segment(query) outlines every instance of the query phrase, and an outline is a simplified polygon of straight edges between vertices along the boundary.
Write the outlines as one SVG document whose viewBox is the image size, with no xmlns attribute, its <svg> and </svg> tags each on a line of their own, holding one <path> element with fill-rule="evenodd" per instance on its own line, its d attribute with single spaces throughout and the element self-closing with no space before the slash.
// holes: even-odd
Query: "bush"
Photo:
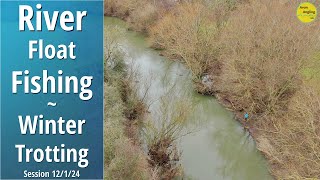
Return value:
<svg viewBox="0 0 320 180">
<path fill-rule="evenodd" d="M 216 43 L 218 37 L 225 20 L 225 14 L 228 10 L 225 6 L 221 6 L 217 4 L 212 4 L 208 7 L 204 4 L 200 2 L 185 2 L 175 7 L 167 14 L 154 26 L 150 28 L 150 40 L 154 48 L 159 49 L 164 49 L 167 56 L 174 58 L 181 59 L 192 72 L 194 80 L 199 80 L 204 74 L 215 70 L 215 63 L 217 63 L 218 47 Z M 216 10 L 222 13 L 214 13 Z"/>
<path fill-rule="evenodd" d="M 105 101 L 105 112 L 104 143 L 104 147 L 106 173 L 105 179 L 116 179 L 118 180 L 137 179 L 147 180 L 156 178 L 156 176 L 151 177 L 151 171 L 148 166 L 147 157 L 136 143 L 137 139 L 135 139 L 136 130 L 129 133 L 129 128 L 133 129 L 130 124 L 131 120 L 136 120 L 136 118 L 144 112 L 141 109 L 138 113 L 136 110 L 142 107 L 143 104 L 138 104 L 141 102 L 137 97 L 135 89 L 130 88 L 134 88 L 131 84 L 130 78 L 132 77 L 124 62 L 125 55 L 121 49 L 120 45 L 118 42 L 121 38 L 122 33 L 119 28 L 106 26 L 106 31 L 107 39 L 105 45 L 105 50 L 106 54 L 105 59 L 105 83 L 104 87 L 105 91 L 104 95 Z M 135 117 L 131 118 L 133 113 Z"/>
<path fill-rule="evenodd" d="M 106 179 L 117 179 L 121 180 L 132 179 L 137 179 L 147 180 L 151 179 L 151 171 L 148 165 L 146 156 L 140 148 L 133 143 L 134 139 L 130 139 L 126 136 L 125 132 L 126 128 L 126 121 L 128 121 L 125 116 L 125 113 L 128 107 L 122 100 L 121 90 L 121 86 L 116 81 L 122 80 L 116 76 L 109 76 L 116 79 L 108 79 L 108 83 L 105 84 L 105 116 L 106 114 L 104 133 L 105 138 L 104 138 L 106 173 Z M 129 136 L 135 136 L 132 134 L 126 134 Z"/>
<path fill-rule="evenodd" d="M 221 76 L 222 82 L 219 87 L 223 92 L 230 95 L 229 99 L 234 102 L 236 110 L 244 109 L 249 112 L 256 113 L 272 113 L 286 109 L 286 105 L 292 96 L 299 88 L 302 80 L 301 71 L 310 65 L 310 58 L 319 48 L 319 39 L 314 37 L 319 37 L 319 32 L 315 24 L 306 25 L 298 21 L 295 15 L 295 10 L 298 5 L 288 4 L 282 4 L 277 1 L 273 1 L 266 3 L 255 1 L 248 4 L 244 4 L 234 11 L 229 20 L 222 34 L 220 56 L 220 61 L 223 62 L 223 73 Z"/>
<path fill-rule="evenodd" d="M 150 3 L 146 3 L 144 6 L 140 6 L 133 10 L 129 18 L 128 17 L 128 21 L 133 29 L 137 31 L 144 32 L 146 33 L 147 32 L 149 27 L 157 21 L 158 17 L 159 10 L 154 4 Z"/>
<path fill-rule="evenodd" d="M 104 7 L 105 15 L 110 16 L 115 16 L 123 19 L 128 17 L 133 10 L 137 7 L 142 6 L 144 2 L 140 0 L 105 0 L 104 3 Z"/>
<path fill-rule="evenodd" d="M 177 177 L 182 176 L 182 170 L 179 163 L 180 157 L 181 155 L 179 151 L 176 146 L 176 141 L 186 133 L 187 133 L 186 121 L 192 112 L 192 105 L 189 100 L 185 98 L 181 98 L 181 96 L 179 100 L 172 101 L 173 97 L 178 98 L 170 91 L 160 99 L 160 105 L 159 110 L 154 117 L 159 117 L 147 123 L 143 130 L 146 140 L 149 158 L 149 164 L 153 167 L 159 169 L 159 174 L 161 174 L 161 179 L 173 179 Z"/>
<path fill-rule="evenodd" d="M 258 138 L 258 148 L 267 155 L 271 165 L 273 165 L 272 171 L 275 176 L 281 179 L 300 179 L 313 178 L 317 179 L 320 178 L 320 151 L 319 153 L 320 145 L 320 95 L 310 88 L 303 88 L 289 101 L 288 110 L 285 115 L 269 116 L 259 123 L 261 134 Z"/>
<path fill-rule="evenodd" d="M 224 98 L 229 101 L 235 111 L 245 111 L 252 115 L 254 121 L 249 121 L 250 131 L 257 140 L 257 146 L 267 157 L 270 163 L 270 170 L 275 177 L 281 179 L 296 179 L 319 178 L 320 162 L 319 155 L 320 143 L 320 91 L 319 80 L 320 58 L 320 43 L 319 19 L 309 24 L 303 24 L 296 18 L 297 1 L 282 1 L 222 0 L 213 1 L 207 0 L 182 0 L 178 3 L 171 1 L 160 1 L 138 0 L 127 2 L 128 0 L 115 1 L 113 15 L 125 17 L 136 30 L 149 32 L 151 44 L 154 48 L 164 50 L 165 55 L 174 59 L 182 60 L 191 71 L 196 82 L 201 80 L 205 74 L 214 80 L 213 85 Z M 153 167 L 159 166 L 159 172 L 165 174 L 161 177 L 172 177 L 180 172 L 175 170 L 178 166 L 179 152 L 175 147 L 175 140 L 184 129 L 182 120 L 187 110 L 180 113 L 179 106 L 169 108 L 168 104 L 162 106 L 158 122 L 163 124 L 150 124 L 145 130 L 148 152 L 150 157 L 149 162 Z M 131 115 L 137 111 L 133 108 L 139 103 L 133 97 L 126 100 L 131 108 L 125 107 L 124 111 Z M 136 94 L 129 91 L 124 92 L 125 97 Z M 176 114 L 170 114 L 172 109 Z"/>
<path fill-rule="evenodd" d="M 123 140 L 119 139 L 113 142 L 115 142 L 115 157 L 111 162 L 108 168 L 107 169 L 106 176 L 105 174 L 106 179 L 115 180 L 149 180 L 151 179 L 148 164 L 145 158 L 145 156 L 141 150 L 135 146 L 127 139 Z"/>
<path fill-rule="evenodd" d="M 306 81 L 304 74 L 315 74 L 316 65 L 320 61 L 314 59 L 315 54 L 319 51 L 319 41 L 320 33 L 317 28 L 320 22 L 306 25 L 297 20 L 295 13 L 298 4 L 295 2 L 281 3 L 274 1 L 266 3 L 262 1 L 252 1 L 249 3 L 240 5 L 230 16 L 221 35 L 219 59 L 223 64 L 221 73 L 219 77 L 221 81 L 218 86 L 221 91 L 232 103 L 237 111 L 243 110 L 257 116 L 253 127 L 258 147 L 268 158 L 272 173 L 278 179 L 294 179 L 319 178 L 319 162 L 320 134 L 320 102 L 319 95 L 310 84 L 314 78 Z"/>
</svg>

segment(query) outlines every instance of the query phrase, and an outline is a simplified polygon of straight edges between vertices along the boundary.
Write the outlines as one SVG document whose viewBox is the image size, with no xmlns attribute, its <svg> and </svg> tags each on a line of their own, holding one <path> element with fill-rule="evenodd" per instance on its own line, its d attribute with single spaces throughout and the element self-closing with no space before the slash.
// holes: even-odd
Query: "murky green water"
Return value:
<svg viewBox="0 0 320 180">
<path fill-rule="evenodd" d="M 176 93 L 173 97 L 172 102 L 175 98 L 179 98 L 181 94 L 187 94 L 195 105 L 195 111 L 188 121 L 192 133 L 181 138 L 179 142 L 179 147 L 182 152 L 182 156 L 181 163 L 187 176 L 193 179 L 206 180 L 234 179 L 237 180 L 261 180 L 272 179 L 268 172 L 266 162 L 262 155 L 256 150 L 254 141 L 233 118 L 233 115 L 222 107 L 214 97 L 202 96 L 193 91 L 190 73 L 181 63 L 174 62 L 160 56 L 158 52 L 149 48 L 144 37 L 138 33 L 127 31 L 121 44 L 127 55 L 127 62 L 129 66 L 136 66 L 140 76 L 137 81 L 142 93 L 147 86 L 147 82 L 151 80 L 152 84 L 149 91 L 148 100 L 152 102 L 158 99 L 171 88 L 174 83 L 176 90 L 169 93 Z M 125 23 L 119 19 L 106 17 L 105 24 L 119 27 L 125 29 L 126 27 Z M 160 103 L 155 102 L 150 107 L 150 113 L 155 116 Z"/>
</svg>

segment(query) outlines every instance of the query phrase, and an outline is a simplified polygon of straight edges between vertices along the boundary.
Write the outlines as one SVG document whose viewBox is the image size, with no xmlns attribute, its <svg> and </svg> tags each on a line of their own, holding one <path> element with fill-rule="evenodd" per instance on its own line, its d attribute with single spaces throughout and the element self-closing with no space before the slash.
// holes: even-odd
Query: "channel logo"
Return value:
<svg viewBox="0 0 320 180">
<path fill-rule="evenodd" d="M 317 10 L 314 4 L 307 2 L 303 2 L 305 3 L 301 3 L 297 9 L 297 16 L 300 21 L 304 23 L 308 23 L 313 22 L 316 18 L 317 14 Z"/>
</svg>

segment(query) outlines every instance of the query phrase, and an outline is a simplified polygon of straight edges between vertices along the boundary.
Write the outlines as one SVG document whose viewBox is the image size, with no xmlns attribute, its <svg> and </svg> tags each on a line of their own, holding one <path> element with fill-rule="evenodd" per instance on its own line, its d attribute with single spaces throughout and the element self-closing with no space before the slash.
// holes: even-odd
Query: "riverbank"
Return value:
<svg viewBox="0 0 320 180">
<path fill-rule="evenodd" d="M 271 3 L 267 5 L 262 3 L 234 4 L 220 4 L 220 8 L 226 8 L 222 12 L 216 11 L 216 15 L 209 14 L 214 8 L 198 3 L 183 3 L 179 4 L 162 2 L 159 6 L 148 1 L 151 10 L 158 6 L 160 10 L 138 12 L 157 14 L 153 16 L 140 16 L 152 18 L 152 21 L 143 21 L 148 23 L 136 25 L 139 18 L 133 18 L 138 11 L 132 3 L 123 14 L 119 13 L 119 5 L 114 7 L 113 12 L 107 12 L 106 14 L 120 17 L 127 20 L 135 30 L 147 32 L 153 48 L 165 50 L 161 53 L 170 58 L 182 60 L 193 73 L 193 80 L 198 83 L 203 81 L 203 77 L 212 77 L 212 84 L 209 88 L 224 106 L 236 113 L 236 118 L 247 127 L 256 141 L 257 147 L 268 159 L 271 173 L 278 179 L 292 179 L 319 178 L 319 142 L 319 95 L 313 87 L 309 86 L 302 74 L 301 69 L 312 66 L 312 62 L 304 60 L 306 56 L 313 60 L 319 57 L 310 57 L 318 47 L 315 28 L 315 24 L 306 27 L 296 21 L 294 14 L 295 4 L 288 3 Z M 269 20 L 270 11 L 274 14 L 285 13 L 279 16 L 277 23 Z M 248 123 L 243 121 L 243 116 L 246 111 L 250 116 Z M 306 53 L 304 47 L 309 44 L 314 44 Z M 292 24 L 295 24 L 295 30 L 284 33 L 286 29 L 292 29 Z M 303 39 L 299 38 L 298 34 L 304 34 Z M 289 11 L 278 10 L 282 8 Z M 248 20 L 243 20 L 246 15 Z M 208 94 L 204 88 L 204 94 Z M 305 33 L 310 31 L 315 33 Z"/>
<path fill-rule="evenodd" d="M 148 161 L 149 157 L 143 152 L 141 145 L 139 134 L 139 124 L 142 123 L 144 112 L 144 105 L 138 97 L 130 78 L 130 73 L 124 62 L 124 54 L 119 47 L 116 37 L 121 36 L 121 32 L 116 29 L 106 29 L 106 34 L 110 42 L 106 43 L 105 67 L 105 82 L 104 86 L 105 112 L 104 142 L 105 152 L 105 179 L 139 179 L 143 180 L 158 179 L 157 175 L 149 165 Z"/>
<path fill-rule="evenodd" d="M 179 124 L 187 119 L 188 113 L 186 100 L 181 107 L 178 102 L 174 104 L 178 106 L 172 108 L 175 113 L 170 113 L 170 111 L 163 111 L 163 109 L 167 109 L 170 103 L 162 103 L 156 110 L 163 112 L 155 116 L 150 116 L 147 98 L 150 81 L 142 80 L 138 68 L 134 66 L 128 51 L 124 49 L 126 38 L 126 29 L 118 26 L 106 25 L 105 30 L 106 43 L 105 46 L 105 100 L 106 107 L 105 148 L 106 179 L 151 179 L 155 180 L 160 179 L 174 179 L 172 178 L 183 176 L 183 172 L 178 163 L 180 156 L 176 148 L 175 140 L 179 131 L 183 129 Z M 143 87 L 147 87 L 145 90 L 138 86 L 139 81 L 142 81 Z M 167 96 L 163 95 L 161 103 Z M 164 121 L 164 117 L 168 117 L 168 121 Z"/>
</svg>

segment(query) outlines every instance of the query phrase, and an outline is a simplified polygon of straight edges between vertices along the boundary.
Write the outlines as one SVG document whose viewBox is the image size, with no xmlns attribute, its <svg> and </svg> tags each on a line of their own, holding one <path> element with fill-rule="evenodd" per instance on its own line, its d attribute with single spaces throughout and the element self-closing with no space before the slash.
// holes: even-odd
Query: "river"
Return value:
<svg viewBox="0 0 320 180">
<path fill-rule="evenodd" d="M 155 117 L 160 103 L 153 102 L 165 94 L 174 85 L 176 95 L 171 97 L 180 98 L 181 93 L 189 98 L 195 105 L 194 113 L 188 120 L 188 127 L 193 130 L 192 133 L 182 137 L 178 142 L 178 146 L 182 153 L 181 162 L 182 166 L 187 177 L 191 179 L 208 180 L 218 180 L 222 179 L 231 180 L 265 180 L 272 179 L 268 171 L 266 160 L 256 148 L 254 140 L 245 132 L 240 124 L 234 120 L 233 114 L 220 105 L 214 97 L 200 95 L 193 90 L 190 72 L 185 68 L 183 64 L 169 60 L 159 55 L 159 52 L 149 48 L 144 36 L 138 33 L 130 31 L 126 31 L 121 44 L 127 55 L 126 60 L 129 66 L 135 66 L 139 74 L 138 86 L 142 93 L 148 86 L 146 82 L 152 81 L 147 98 L 152 102 L 149 111 Z M 105 25 L 117 26 L 126 30 L 127 28 L 125 22 L 116 18 L 105 17 Z"/>
</svg>

